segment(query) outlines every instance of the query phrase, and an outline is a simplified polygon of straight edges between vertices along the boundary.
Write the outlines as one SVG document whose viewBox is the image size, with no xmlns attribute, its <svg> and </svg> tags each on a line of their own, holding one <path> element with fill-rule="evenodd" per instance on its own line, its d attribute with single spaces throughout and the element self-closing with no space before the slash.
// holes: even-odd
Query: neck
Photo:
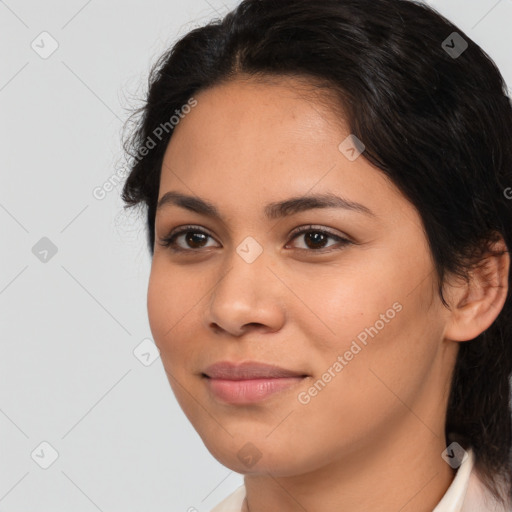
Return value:
<svg viewBox="0 0 512 512">
<path fill-rule="evenodd" d="M 387 435 L 379 436 L 371 445 L 366 441 L 365 447 L 352 447 L 351 452 L 345 452 L 328 464 L 307 474 L 275 477 L 269 473 L 245 476 L 246 498 L 242 512 L 261 512 L 269 510 L 279 510 L 283 512 L 294 512 L 312 510 L 321 510 L 325 512 L 388 512 L 392 510 L 403 512 L 432 512 L 443 496 L 453 480 L 455 472 L 440 456 L 447 446 L 443 428 L 433 431 L 412 414 L 408 414 L 401 426 L 391 425 Z"/>
</svg>

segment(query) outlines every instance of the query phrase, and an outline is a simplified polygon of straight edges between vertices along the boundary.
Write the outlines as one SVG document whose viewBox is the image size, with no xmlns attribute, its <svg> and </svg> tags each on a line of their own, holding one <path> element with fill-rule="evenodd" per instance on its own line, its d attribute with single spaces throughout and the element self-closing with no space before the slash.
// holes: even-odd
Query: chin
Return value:
<svg viewBox="0 0 512 512">
<path fill-rule="evenodd" d="M 218 436 L 211 442 L 203 437 L 204 444 L 213 457 L 223 465 L 231 470 L 241 474 L 270 474 L 277 477 L 287 477 L 311 471 L 311 463 L 307 461 L 307 455 L 301 450 L 291 450 L 282 443 L 277 437 L 272 442 L 264 436 L 260 440 L 250 441 L 250 436 L 245 435 L 232 437 L 226 434 L 226 444 L 220 444 Z M 298 457 L 300 451 L 300 460 Z"/>
</svg>

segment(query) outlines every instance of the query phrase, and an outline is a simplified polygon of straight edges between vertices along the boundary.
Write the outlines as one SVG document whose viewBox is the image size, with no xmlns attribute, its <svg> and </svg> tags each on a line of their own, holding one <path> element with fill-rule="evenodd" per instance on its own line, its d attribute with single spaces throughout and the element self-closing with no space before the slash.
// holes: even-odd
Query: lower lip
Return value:
<svg viewBox="0 0 512 512">
<path fill-rule="evenodd" d="M 216 397 L 225 402 L 233 404 L 244 404 L 262 401 L 277 393 L 293 387 L 304 379 L 301 377 L 291 377 L 289 378 L 267 378 L 244 380 L 233 380 L 206 378 L 207 385 Z"/>
</svg>

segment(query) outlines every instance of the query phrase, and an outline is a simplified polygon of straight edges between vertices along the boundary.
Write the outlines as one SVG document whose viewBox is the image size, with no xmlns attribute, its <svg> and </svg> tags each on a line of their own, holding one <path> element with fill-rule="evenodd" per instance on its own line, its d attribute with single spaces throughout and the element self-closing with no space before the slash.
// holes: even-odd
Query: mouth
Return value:
<svg viewBox="0 0 512 512">
<path fill-rule="evenodd" d="M 263 401 L 278 393 L 296 386 L 309 376 L 303 372 L 291 370 L 272 365 L 255 362 L 245 362 L 238 365 L 227 361 L 211 365 L 201 374 L 209 390 L 215 398 L 225 403 L 234 404 L 246 404 Z"/>
</svg>

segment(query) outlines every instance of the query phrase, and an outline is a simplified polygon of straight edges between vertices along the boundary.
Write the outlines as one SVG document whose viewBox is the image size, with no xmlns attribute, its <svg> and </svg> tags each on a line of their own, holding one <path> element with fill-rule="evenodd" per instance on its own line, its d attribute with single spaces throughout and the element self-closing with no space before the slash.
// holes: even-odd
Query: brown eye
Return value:
<svg viewBox="0 0 512 512">
<path fill-rule="evenodd" d="M 184 239 L 186 244 L 193 248 L 199 248 L 203 246 L 207 239 L 208 235 L 200 232 L 187 231 L 184 235 Z"/>
<path fill-rule="evenodd" d="M 323 229 L 319 229 L 312 226 L 308 226 L 301 228 L 293 233 L 293 239 L 303 238 L 305 247 L 297 247 L 301 250 L 310 250 L 309 252 L 319 251 L 325 248 L 328 248 L 335 244 L 326 245 L 329 239 L 334 240 L 339 245 L 344 246 L 351 243 L 348 239 L 341 237 Z"/>
<path fill-rule="evenodd" d="M 193 226 L 186 226 L 172 233 L 168 236 L 160 240 L 160 245 L 170 248 L 175 251 L 190 251 L 192 252 L 205 247 L 210 247 L 206 245 L 208 239 L 213 238 L 209 234 Z M 179 245 L 176 240 L 181 239 L 185 240 Z"/>
<path fill-rule="evenodd" d="M 323 233 L 319 232 L 308 232 L 304 234 L 304 241 L 308 247 L 314 249 L 323 248 L 329 237 L 329 236 Z"/>
</svg>

